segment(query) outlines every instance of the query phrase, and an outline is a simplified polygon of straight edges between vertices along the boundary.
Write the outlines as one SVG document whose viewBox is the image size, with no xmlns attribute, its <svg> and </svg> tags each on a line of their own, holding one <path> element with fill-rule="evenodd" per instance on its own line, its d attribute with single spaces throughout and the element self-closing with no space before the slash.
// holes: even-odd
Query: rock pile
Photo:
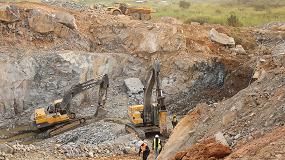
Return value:
<svg viewBox="0 0 285 160">
<path fill-rule="evenodd" d="M 89 8 L 87 7 L 89 6 L 83 5 L 85 4 L 81 4 L 74 2 L 65 0 L 61 1 L 63 0 L 41 0 L 41 2 L 46 4 L 54 6 L 67 8 L 76 10 L 83 11 Z"/>
<path fill-rule="evenodd" d="M 15 151 L 18 152 L 28 152 L 38 150 L 38 147 L 34 146 L 33 144 L 25 145 L 17 143 L 12 146 Z"/>
<path fill-rule="evenodd" d="M 119 155 L 123 155 L 134 147 L 134 141 L 138 139 L 132 135 L 126 134 L 124 130 L 124 125 L 101 121 L 93 123 L 83 127 L 77 128 L 71 131 L 64 133 L 53 138 L 46 143 L 54 143 L 58 144 L 58 148 L 59 152 L 69 157 L 105 157 Z"/>
</svg>

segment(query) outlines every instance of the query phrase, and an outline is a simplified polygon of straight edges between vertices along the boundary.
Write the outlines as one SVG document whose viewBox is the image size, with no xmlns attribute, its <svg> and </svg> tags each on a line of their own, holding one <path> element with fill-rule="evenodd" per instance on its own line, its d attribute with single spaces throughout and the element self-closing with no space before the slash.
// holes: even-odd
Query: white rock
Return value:
<svg viewBox="0 0 285 160">
<path fill-rule="evenodd" d="M 227 142 L 227 141 L 222 132 L 219 132 L 215 134 L 215 140 L 220 143 L 226 146 L 230 146 L 229 145 Z"/>
<path fill-rule="evenodd" d="M 229 49 L 234 53 L 241 54 L 246 54 L 246 52 L 242 46 L 240 45 L 236 45 L 236 47 L 234 48 Z"/>
<path fill-rule="evenodd" d="M 127 87 L 129 92 L 133 94 L 136 94 L 144 91 L 143 90 L 144 87 L 142 83 L 139 78 L 127 78 L 129 79 L 125 79 L 124 82 L 126 86 Z"/>
<path fill-rule="evenodd" d="M 210 36 L 211 40 L 217 42 L 221 44 L 228 45 L 235 45 L 235 41 L 234 38 L 230 37 L 227 35 L 226 34 L 217 32 L 213 27 L 210 31 Z"/>
</svg>

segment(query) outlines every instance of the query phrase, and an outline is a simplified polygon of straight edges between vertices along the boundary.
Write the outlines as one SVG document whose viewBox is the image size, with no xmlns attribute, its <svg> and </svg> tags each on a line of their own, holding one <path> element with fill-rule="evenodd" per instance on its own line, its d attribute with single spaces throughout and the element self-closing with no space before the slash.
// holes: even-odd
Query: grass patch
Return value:
<svg viewBox="0 0 285 160">
<path fill-rule="evenodd" d="M 227 25 L 228 24 L 228 20 L 231 15 L 235 15 L 238 20 L 240 24 L 238 25 L 248 26 L 252 26 L 259 25 L 275 21 L 285 21 L 285 6 L 273 7 L 269 6 L 265 8 L 262 7 L 256 10 L 256 6 L 241 5 L 237 4 L 235 5 L 224 5 L 209 3 L 192 3 L 190 7 L 187 9 L 180 8 L 178 4 L 173 4 L 168 6 L 160 7 L 157 13 L 153 14 L 157 17 L 168 16 L 174 17 L 188 23 L 192 21 L 202 22 Z"/>
</svg>

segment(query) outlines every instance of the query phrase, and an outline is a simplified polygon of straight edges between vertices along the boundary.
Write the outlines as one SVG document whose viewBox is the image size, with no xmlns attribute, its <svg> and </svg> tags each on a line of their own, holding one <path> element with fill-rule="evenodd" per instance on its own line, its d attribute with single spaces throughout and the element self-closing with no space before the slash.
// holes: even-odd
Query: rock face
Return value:
<svg viewBox="0 0 285 160">
<path fill-rule="evenodd" d="M 86 53 L 77 54 L 79 53 L 65 51 L 67 52 L 58 52 L 51 54 L 34 54 L 18 59 L 6 54 L 1 54 L 0 59 L 1 68 L 0 71 L 1 75 L 0 84 L 1 87 L 0 92 L 0 110 L 2 114 L 5 113 L 5 117 L 7 118 L 19 113 L 26 109 L 33 107 L 41 107 L 46 105 L 52 101 L 61 97 L 64 93 L 67 90 L 73 85 L 87 80 L 92 78 L 96 78 L 100 75 L 107 73 L 109 74 L 111 78 L 117 77 L 123 75 L 126 71 L 130 76 L 138 71 L 131 71 L 129 66 L 121 66 L 120 68 L 119 62 L 128 62 L 128 56 L 116 54 L 110 55 L 105 55 Z M 84 97 L 85 100 L 92 91 L 88 91 L 81 96 L 76 97 L 73 102 L 77 106 L 82 103 Z M 138 63 L 135 59 L 134 62 Z"/>
<path fill-rule="evenodd" d="M 235 40 L 231 37 L 227 36 L 226 34 L 217 32 L 213 27 L 210 31 L 210 36 L 211 40 L 219 43 L 225 45 L 235 45 Z"/>
<path fill-rule="evenodd" d="M 9 23 L 14 22 L 20 19 L 20 13 L 18 8 L 12 5 L 1 5 L 0 8 L 0 21 L 8 22 Z"/>
<path fill-rule="evenodd" d="M 186 39 L 182 36 L 183 31 L 180 27 L 169 24 L 149 24 L 141 22 L 138 22 L 138 24 L 126 24 L 121 22 L 115 21 L 111 21 L 107 24 L 95 24 L 90 27 L 90 31 L 93 37 L 92 39 L 93 49 L 96 50 L 102 48 L 102 50 L 112 52 L 112 50 L 116 50 L 122 52 L 150 53 L 161 52 L 174 52 L 180 50 L 185 50 L 186 46 Z"/>
</svg>

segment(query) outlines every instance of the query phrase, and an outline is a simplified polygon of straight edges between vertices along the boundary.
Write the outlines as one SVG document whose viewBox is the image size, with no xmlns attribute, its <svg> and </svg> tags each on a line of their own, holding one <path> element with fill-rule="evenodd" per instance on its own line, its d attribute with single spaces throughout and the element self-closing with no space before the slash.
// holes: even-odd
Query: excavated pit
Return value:
<svg viewBox="0 0 285 160">
<path fill-rule="evenodd" d="M 170 111 L 180 114 L 184 115 L 192 109 L 199 103 L 206 103 L 209 105 L 214 105 L 216 102 L 227 99 L 233 96 L 241 90 L 247 87 L 252 81 L 252 77 L 254 70 L 250 66 L 242 65 L 237 61 L 233 61 L 212 59 L 211 61 L 197 63 L 193 65 L 192 72 L 197 74 L 196 80 L 192 86 L 187 86 L 186 92 L 183 92 L 169 99 L 168 104 Z"/>
</svg>

